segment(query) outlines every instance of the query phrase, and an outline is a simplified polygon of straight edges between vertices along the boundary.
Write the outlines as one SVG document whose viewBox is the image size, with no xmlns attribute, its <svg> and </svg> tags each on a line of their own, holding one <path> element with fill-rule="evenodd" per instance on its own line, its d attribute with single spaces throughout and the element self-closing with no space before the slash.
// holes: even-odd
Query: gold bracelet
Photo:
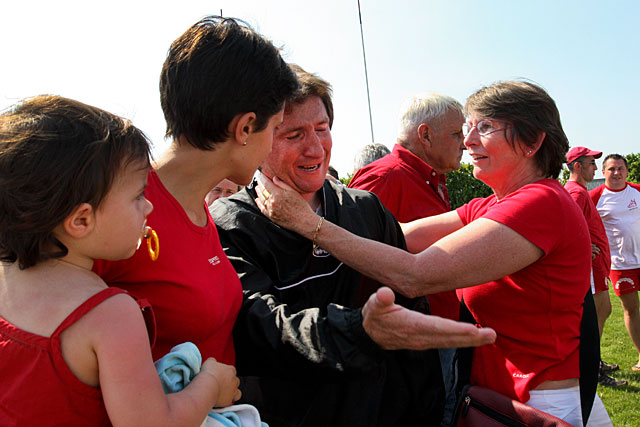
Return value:
<svg viewBox="0 0 640 427">
<path fill-rule="evenodd" d="M 312 242 L 313 246 L 313 250 L 314 252 L 318 249 L 318 245 L 316 241 L 317 237 L 323 222 L 324 218 L 325 217 L 320 217 L 320 219 L 316 227 L 313 238 Z"/>
</svg>

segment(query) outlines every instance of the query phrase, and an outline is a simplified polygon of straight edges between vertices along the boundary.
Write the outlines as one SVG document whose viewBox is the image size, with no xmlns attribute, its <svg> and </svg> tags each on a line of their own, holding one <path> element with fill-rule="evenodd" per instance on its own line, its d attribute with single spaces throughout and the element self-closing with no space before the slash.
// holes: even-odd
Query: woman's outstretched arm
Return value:
<svg viewBox="0 0 640 427">
<path fill-rule="evenodd" d="M 258 197 L 256 201 L 263 213 L 280 225 L 298 233 L 315 242 L 334 256 L 360 272 L 390 286 L 397 291 L 407 296 L 412 297 L 480 284 L 506 276 L 531 264 L 543 255 L 542 250 L 510 228 L 492 220 L 481 218 L 440 239 L 423 251 L 415 255 L 379 242 L 357 236 L 327 221 L 320 222 L 320 218 L 298 194 L 276 178 L 273 183 L 265 178 L 258 187 Z"/>
</svg>

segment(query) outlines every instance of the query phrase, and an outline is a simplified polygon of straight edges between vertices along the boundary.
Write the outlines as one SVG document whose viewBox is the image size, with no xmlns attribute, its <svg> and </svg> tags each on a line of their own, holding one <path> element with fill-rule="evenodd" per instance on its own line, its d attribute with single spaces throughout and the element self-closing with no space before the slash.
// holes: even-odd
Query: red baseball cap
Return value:
<svg viewBox="0 0 640 427">
<path fill-rule="evenodd" d="M 583 156 L 593 156 L 596 160 L 602 156 L 602 152 L 596 151 L 591 150 L 585 147 L 578 146 L 571 149 L 569 151 L 566 155 L 566 163 L 570 163 Z"/>
</svg>

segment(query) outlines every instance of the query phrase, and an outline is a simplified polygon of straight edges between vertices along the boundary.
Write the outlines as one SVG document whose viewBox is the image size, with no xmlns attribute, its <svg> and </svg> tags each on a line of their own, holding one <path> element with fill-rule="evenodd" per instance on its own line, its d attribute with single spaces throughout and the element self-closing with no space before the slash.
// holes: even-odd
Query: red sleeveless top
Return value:
<svg viewBox="0 0 640 427">
<path fill-rule="evenodd" d="M 73 311 L 48 338 L 21 330 L 0 317 L 0 426 L 33 426 L 37 425 L 64 426 L 111 426 L 103 401 L 100 389 L 82 383 L 71 371 L 62 357 L 60 334 L 92 309 L 111 296 L 126 292 L 117 288 L 107 288 L 91 297 Z M 147 301 L 137 301 L 143 312 L 151 338 L 155 333 L 153 326 L 153 315 Z"/>
</svg>

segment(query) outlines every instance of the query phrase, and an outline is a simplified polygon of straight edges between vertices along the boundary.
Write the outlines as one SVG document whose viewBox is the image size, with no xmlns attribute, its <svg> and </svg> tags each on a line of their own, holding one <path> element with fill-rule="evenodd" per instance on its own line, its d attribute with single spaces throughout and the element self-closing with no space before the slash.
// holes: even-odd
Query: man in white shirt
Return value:
<svg viewBox="0 0 640 427">
<path fill-rule="evenodd" d="M 624 310 L 624 318 L 626 327 L 639 356 L 639 361 L 632 367 L 632 371 L 640 371 L 640 316 L 638 292 L 640 288 L 640 184 L 630 183 L 626 181 L 628 174 L 628 166 L 625 158 L 618 154 L 609 154 L 603 162 L 603 172 L 605 179 L 605 184 L 591 190 L 590 195 L 602 219 L 608 238 L 611 255 L 611 268 L 610 277 L 613 284 L 615 293 L 619 296 Z"/>
</svg>

